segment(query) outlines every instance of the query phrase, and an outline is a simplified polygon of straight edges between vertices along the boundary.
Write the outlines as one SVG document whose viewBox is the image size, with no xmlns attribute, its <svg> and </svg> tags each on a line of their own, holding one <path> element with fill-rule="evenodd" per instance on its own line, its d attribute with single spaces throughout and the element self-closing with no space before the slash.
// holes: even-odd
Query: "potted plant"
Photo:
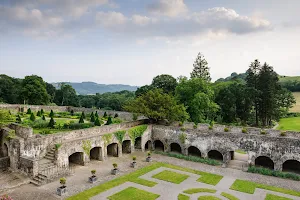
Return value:
<svg viewBox="0 0 300 200">
<path fill-rule="evenodd" d="M 118 172 L 119 171 L 117 167 L 118 167 L 117 163 L 113 163 L 112 166 L 113 164 L 114 169 L 111 170 L 111 174 L 116 175 Z"/>
<path fill-rule="evenodd" d="M 89 182 L 92 183 L 96 182 L 97 180 L 97 178 L 95 174 L 96 174 L 96 170 L 91 170 L 91 172 L 92 176 L 90 177 L 89 178 Z"/>
<path fill-rule="evenodd" d="M 66 185 L 66 179 L 64 178 L 60 178 L 60 182 L 61 186 L 57 188 L 57 193 L 60 197 L 61 196 L 66 193 L 66 188 L 65 183 Z"/>
<path fill-rule="evenodd" d="M 133 158 L 133 162 L 131 163 L 131 167 L 135 168 L 137 163 L 136 162 L 136 156 L 133 156 L 132 160 Z"/>
<path fill-rule="evenodd" d="M 151 153 L 150 150 L 147 154 L 146 162 L 147 160 L 147 162 L 151 162 L 152 161 L 151 157 Z"/>
</svg>

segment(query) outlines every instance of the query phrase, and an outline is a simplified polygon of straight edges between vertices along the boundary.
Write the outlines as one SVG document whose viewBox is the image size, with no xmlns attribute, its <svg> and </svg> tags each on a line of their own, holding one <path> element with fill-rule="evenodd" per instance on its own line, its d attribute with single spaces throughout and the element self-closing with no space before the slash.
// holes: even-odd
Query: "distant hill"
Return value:
<svg viewBox="0 0 300 200">
<path fill-rule="evenodd" d="M 279 76 L 280 82 L 295 81 L 300 82 L 300 76 Z"/>
<path fill-rule="evenodd" d="M 85 95 L 90 95 L 98 93 L 103 94 L 101 93 L 112 92 L 116 92 L 124 90 L 132 91 L 136 91 L 138 87 L 139 86 L 134 86 L 119 84 L 98 84 L 94 82 L 84 82 L 80 83 L 70 82 L 65 82 L 65 83 L 70 85 L 75 89 L 78 94 Z M 51 83 L 57 88 L 59 88 L 59 84 L 61 83 Z"/>
<path fill-rule="evenodd" d="M 215 81 L 218 82 L 224 82 L 238 79 L 243 80 L 245 80 L 246 76 L 246 73 L 242 73 L 238 74 L 235 72 L 234 71 L 231 75 L 225 78 L 220 78 L 217 80 Z"/>
</svg>

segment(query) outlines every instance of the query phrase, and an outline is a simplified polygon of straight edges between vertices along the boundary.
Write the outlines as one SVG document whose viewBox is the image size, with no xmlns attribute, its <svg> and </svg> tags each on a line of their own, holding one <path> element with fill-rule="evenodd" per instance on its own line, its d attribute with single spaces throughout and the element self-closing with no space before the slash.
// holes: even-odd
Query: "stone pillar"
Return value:
<svg viewBox="0 0 300 200">
<path fill-rule="evenodd" d="M 282 171 L 282 163 L 278 162 L 277 162 L 275 163 L 274 164 L 274 170 L 278 171 Z"/>
<path fill-rule="evenodd" d="M 223 154 L 223 163 L 222 167 L 227 167 L 227 166 L 231 159 L 231 152 L 230 151 Z"/>
<path fill-rule="evenodd" d="M 182 147 L 182 153 L 183 155 L 188 156 L 188 149 L 184 147 L 183 149 Z"/>
<path fill-rule="evenodd" d="M 122 144 L 117 143 L 116 148 L 117 146 L 118 156 L 118 157 L 122 157 Z"/>
<path fill-rule="evenodd" d="M 32 171 L 32 176 L 34 177 L 38 175 L 39 171 L 39 161 L 37 160 L 33 160 L 32 164 L 33 164 L 32 168 L 33 166 Z"/>
</svg>

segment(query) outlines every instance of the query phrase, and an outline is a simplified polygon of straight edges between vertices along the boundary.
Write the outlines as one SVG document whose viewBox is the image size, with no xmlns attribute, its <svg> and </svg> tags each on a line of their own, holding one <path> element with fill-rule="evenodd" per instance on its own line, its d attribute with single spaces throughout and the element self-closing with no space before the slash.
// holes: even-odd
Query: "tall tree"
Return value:
<svg viewBox="0 0 300 200">
<path fill-rule="evenodd" d="M 22 84 L 21 97 L 27 104 L 38 105 L 47 105 L 49 102 L 49 96 L 46 89 L 46 84 L 41 77 L 34 75 L 30 75 L 32 76 L 26 76 L 24 80 L 23 78 Z"/>
<path fill-rule="evenodd" d="M 250 64 L 249 68 L 246 73 L 246 84 L 249 90 L 248 90 L 251 97 L 253 101 L 255 112 L 255 116 L 256 126 L 258 126 L 259 120 L 258 112 L 259 96 L 258 84 L 259 78 L 259 73 L 261 69 L 261 65 L 259 61 L 256 59 L 255 61 Z"/>
<path fill-rule="evenodd" d="M 166 74 L 161 74 L 163 75 L 159 75 L 155 77 L 154 77 L 151 85 L 155 88 L 162 89 L 165 93 L 169 93 L 173 94 L 177 85 L 177 82 L 175 78 L 170 75 Z"/>
<path fill-rule="evenodd" d="M 50 98 L 49 99 L 52 104 L 54 101 L 56 90 L 56 89 L 52 84 L 46 83 L 46 89 L 48 94 Z"/>
<path fill-rule="evenodd" d="M 192 73 L 190 74 L 191 76 L 191 78 L 200 78 L 210 83 L 211 79 L 209 71 L 208 63 L 202 54 L 199 52 L 195 61 L 194 60 L 193 68 L 194 66 Z"/>
<path fill-rule="evenodd" d="M 63 105 L 72 106 L 78 106 L 79 104 L 75 89 L 70 85 L 63 83 L 61 83 L 60 88 L 60 89 L 56 91 L 55 98 L 55 103 L 58 105 L 65 106 Z"/>
<path fill-rule="evenodd" d="M 16 104 L 17 103 L 24 103 L 20 100 L 19 96 L 21 89 L 21 81 L 20 79 L 16 79 L 3 74 L 1 74 L 0 77 L 0 102 L 2 101 L 6 103 Z"/>
</svg>

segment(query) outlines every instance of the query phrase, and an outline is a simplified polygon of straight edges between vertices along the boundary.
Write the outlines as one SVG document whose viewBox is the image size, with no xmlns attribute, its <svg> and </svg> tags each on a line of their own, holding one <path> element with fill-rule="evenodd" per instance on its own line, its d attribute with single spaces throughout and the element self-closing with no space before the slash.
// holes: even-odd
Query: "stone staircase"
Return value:
<svg viewBox="0 0 300 200">
<path fill-rule="evenodd" d="M 229 162 L 227 167 L 230 168 L 240 170 L 247 170 L 248 168 L 248 155 L 246 154 L 242 154 L 235 152 L 234 156 L 234 160 L 232 160 Z"/>
<path fill-rule="evenodd" d="M 43 158 L 39 160 L 39 171 L 38 175 L 34 177 L 31 181 L 32 184 L 39 186 L 47 182 L 48 176 L 51 175 L 51 169 L 56 167 L 55 160 L 55 147 L 52 147 L 46 154 Z"/>
</svg>

